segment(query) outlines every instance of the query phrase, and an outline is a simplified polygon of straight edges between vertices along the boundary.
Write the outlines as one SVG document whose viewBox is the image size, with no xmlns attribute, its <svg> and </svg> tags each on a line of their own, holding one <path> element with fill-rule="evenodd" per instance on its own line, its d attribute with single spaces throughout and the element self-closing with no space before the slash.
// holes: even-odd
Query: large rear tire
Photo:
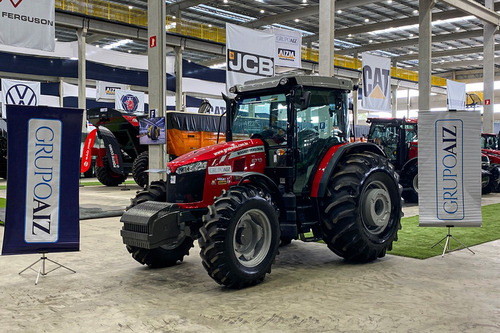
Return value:
<svg viewBox="0 0 500 333">
<path fill-rule="evenodd" d="M 200 255 L 204 267 L 212 278 L 217 282 L 228 287 L 237 289 L 257 284 L 263 281 L 266 274 L 271 272 L 271 266 L 277 254 L 280 241 L 280 231 L 277 212 L 270 199 L 271 196 L 256 188 L 248 186 L 235 186 L 216 199 L 213 205 L 209 207 L 209 213 L 203 217 L 203 226 L 200 230 L 201 236 L 198 241 L 201 249 Z"/>
<path fill-rule="evenodd" d="M 97 178 L 103 185 L 110 186 L 117 186 L 121 184 L 126 180 L 127 176 L 128 175 L 123 175 L 113 172 L 110 167 L 108 163 L 107 157 L 103 157 L 103 166 L 101 167 L 97 167 L 96 174 Z"/>
<path fill-rule="evenodd" d="M 139 186 L 144 187 L 149 184 L 149 174 L 145 171 L 149 169 L 149 156 L 148 151 L 144 151 L 137 156 L 133 163 L 132 170 L 132 175 L 135 181 Z"/>
<path fill-rule="evenodd" d="M 385 157 L 371 153 L 352 154 L 343 159 L 336 168 L 328 184 L 327 192 L 323 202 L 323 213 L 321 217 L 321 224 L 324 241 L 333 252 L 349 261 L 362 262 L 368 262 L 385 256 L 387 250 L 391 250 L 393 241 L 397 241 L 397 231 L 401 228 L 400 219 L 402 214 L 401 207 L 401 191 L 397 181 L 397 176 Z"/>
<path fill-rule="evenodd" d="M 193 239 L 190 237 L 182 235 L 175 241 L 155 249 L 146 249 L 127 245 L 126 248 L 135 260 L 142 264 L 146 264 L 151 268 L 159 268 L 172 266 L 179 262 L 183 261 L 184 256 L 189 255 L 189 251 L 193 246 Z M 155 181 L 146 189 L 138 192 L 132 200 L 130 208 L 141 203 L 148 201 L 166 202 L 166 185 L 164 181 Z"/>
</svg>

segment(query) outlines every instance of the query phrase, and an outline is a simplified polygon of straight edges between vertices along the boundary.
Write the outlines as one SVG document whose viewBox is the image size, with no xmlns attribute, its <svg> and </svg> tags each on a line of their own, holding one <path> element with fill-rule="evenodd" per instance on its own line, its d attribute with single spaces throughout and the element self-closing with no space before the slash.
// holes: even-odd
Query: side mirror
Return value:
<svg viewBox="0 0 500 333">
<path fill-rule="evenodd" d="M 300 106 L 301 110 L 304 110 L 308 108 L 310 104 L 311 94 L 311 92 L 309 91 L 305 91 L 300 99 L 301 104 Z"/>
</svg>

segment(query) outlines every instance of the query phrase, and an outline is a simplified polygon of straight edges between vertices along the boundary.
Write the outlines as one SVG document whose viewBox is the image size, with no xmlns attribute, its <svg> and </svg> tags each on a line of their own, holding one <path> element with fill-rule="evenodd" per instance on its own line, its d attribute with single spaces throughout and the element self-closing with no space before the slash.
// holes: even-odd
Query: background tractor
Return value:
<svg viewBox="0 0 500 333">
<path fill-rule="evenodd" d="M 366 121 L 370 124 L 370 129 L 367 138 L 369 142 L 375 143 L 382 148 L 397 171 L 400 176 L 400 183 L 403 187 L 403 197 L 408 202 L 418 202 L 418 132 L 416 119 L 396 118 L 370 118 Z"/>
<path fill-rule="evenodd" d="M 138 192 L 131 205 L 121 218 L 123 241 L 134 259 L 151 267 L 171 266 L 182 260 L 197 238 L 204 268 L 215 281 L 230 288 L 240 288 L 260 283 L 270 271 L 280 244 L 299 238 L 304 241 L 316 241 L 322 239 L 333 252 L 347 260 L 358 262 L 368 262 L 384 256 L 397 238 L 401 215 L 401 193 L 396 173 L 382 150 L 375 144 L 363 142 L 349 143 L 348 108 L 348 92 L 353 89 L 352 81 L 329 77 L 307 76 L 290 76 L 269 78 L 249 82 L 232 88 L 235 98 L 224 96 L 227 106 L 225 142 L 192 151 L 168 163 L 166 181 L 155 181 L 145 190 Z"/>
</svg>

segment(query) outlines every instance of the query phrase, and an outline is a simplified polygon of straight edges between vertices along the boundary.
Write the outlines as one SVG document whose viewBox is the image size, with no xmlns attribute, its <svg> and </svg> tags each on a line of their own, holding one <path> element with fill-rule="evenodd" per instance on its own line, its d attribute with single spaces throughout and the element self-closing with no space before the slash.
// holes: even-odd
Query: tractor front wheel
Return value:
<svg viewBox="0 0 500 333">
<path fill-rule="evenodd" d="M 228 287 L 237 289 L 257 284 L 263 281 L 266 274 L 271 272 L 271 266 L 277 254 L 280 241 L 280 231 L 277 214 L 268 194 L 257 188 L 248 186 L 235 186 L 216 199 L 213 205 L 209 207 L 209 213 L 203 217 L 203 226 L 200 230 L 201 236 L 199 240 L 202 262 L 209 275 L 217 282 Z"/>
<path fill-rule="evenodd" d="M 324 241 L 333 252 L 347 260 L 358 262 L 367 262 L 385 256 L 387 250 L 391 250 L 393 241 L 397 241 L 397 231 L 401 228 L 400 219 L 402 214 L 401 207 L 401 192 L 397 180 L 397 176 L 385 157 L 371 153 L 367 152 L 348 155 L 336 168 L 329 182 L 326 195 L 323 204 L 323 213 L 321 217 L 321 224 Z"/>
</svg>

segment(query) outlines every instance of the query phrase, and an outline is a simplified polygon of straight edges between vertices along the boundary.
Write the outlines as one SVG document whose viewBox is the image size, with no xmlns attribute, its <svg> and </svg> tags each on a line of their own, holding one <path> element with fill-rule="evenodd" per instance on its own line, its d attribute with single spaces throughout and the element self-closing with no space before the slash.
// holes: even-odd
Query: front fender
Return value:
<svg viewBox="0 0 500 333">
<path fill-rule="evenodd" d="M 328 182 L 335 168 L 341 159 L 348 154 L 366 152 L 371 152 L 386 157 L 386 155 L 380 147 L 374 143 L 364 142 L 356 142 L 352 143 L 348 143 L 331 147 L 327 152 L 321 161 L 313 180 L 311 192 L 311 197 L 319 198 L 324 197 L 327 188 Z"/>
</svg>

